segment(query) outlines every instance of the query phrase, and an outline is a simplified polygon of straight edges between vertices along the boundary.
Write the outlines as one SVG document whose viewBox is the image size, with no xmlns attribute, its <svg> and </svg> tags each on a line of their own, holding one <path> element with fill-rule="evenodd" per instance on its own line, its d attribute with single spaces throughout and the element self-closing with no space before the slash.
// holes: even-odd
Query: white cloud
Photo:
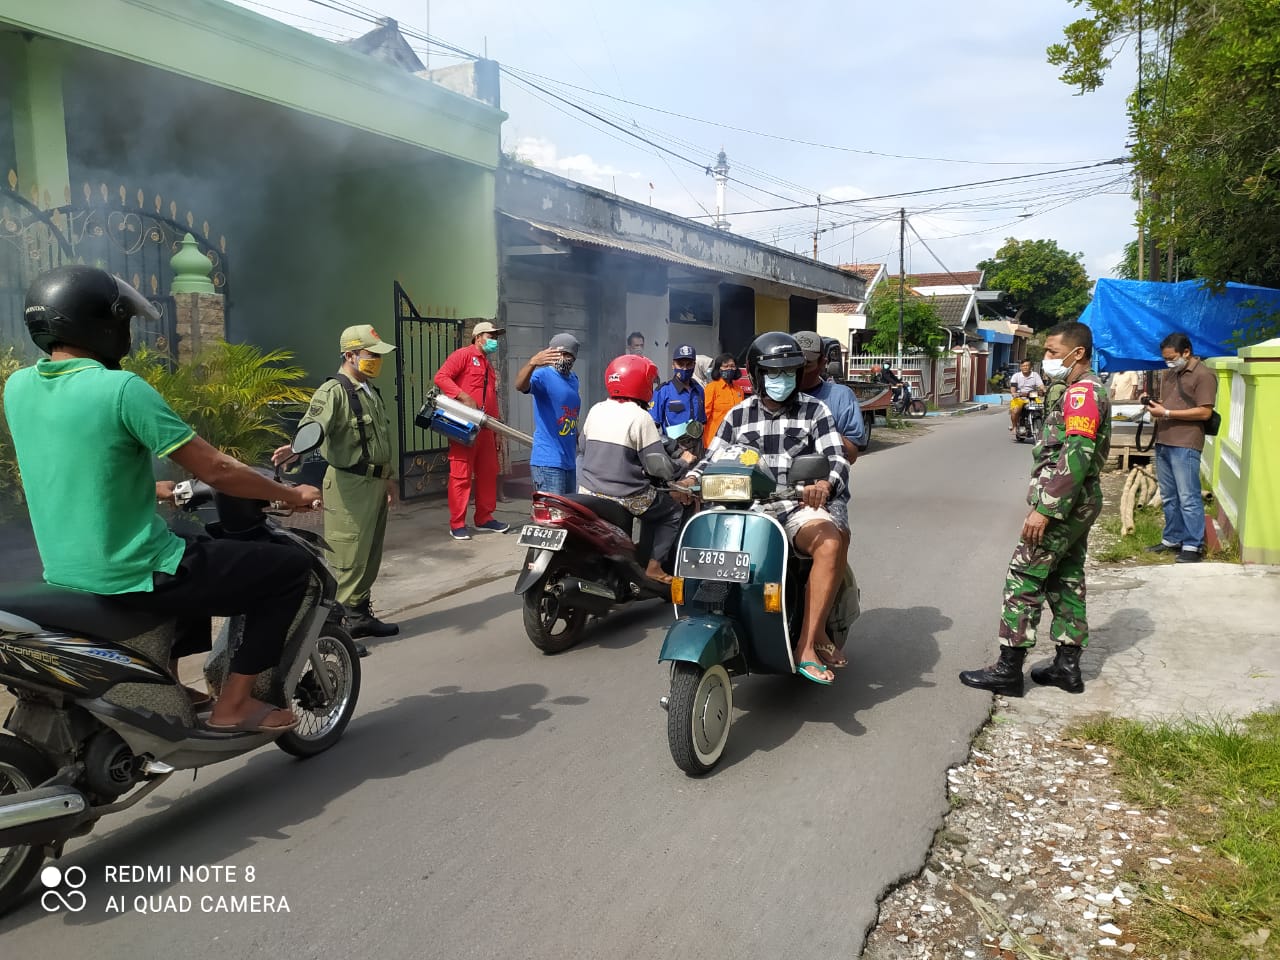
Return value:
<svg viewBox="0 0 1280 960">
<path fill-rule="evenodd" d="M 515 141 L 513 148 L 519 158 L 535 166 L 577 181 L 612 190 L 616 180 L 639 182 L 642 178 L 639 173 L 625 171 L 610 164 L 597 161 L 588 153 L 578 153 L 567 156 L 560 156 L 557 146 L 546 138 L 525 136 Z"/>
</svg>

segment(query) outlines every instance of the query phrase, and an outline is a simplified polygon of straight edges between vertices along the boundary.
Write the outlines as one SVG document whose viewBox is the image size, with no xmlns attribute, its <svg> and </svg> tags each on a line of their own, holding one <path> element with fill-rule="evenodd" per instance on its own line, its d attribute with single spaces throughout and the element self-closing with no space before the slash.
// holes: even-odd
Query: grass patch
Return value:
<svg viewBox="0 0 1280 960">
<path fill-rule="evenodd" d="M 1127 536 L 1121 536 L 1122 520 L 1118 513 L 1102 515 L 1097 522 L 1108 543 L 1094 556 L 1098 561 L 1111 563 L 1138 561 L 1144 563 L 1166 563 L 1172 561 L 1172 554 L 1148 554 L 1145 548 L 1160 542 L 1163 529 L 1163 513 L 1160 507 L 1145 506 L 1134 510 L 1135 530 Z"/>
<path fill-rule="evenodd" d="M 1149 565 L 1167 564 L 1175 561 L 1176 553 L 1148 553 L 1145 548 L 1161 542 L 1163 530 L 1163 512 L 1161 506 L 1145 506 L 1135 509 L 1134 516 L 1135 530 L 1127 536 L 1121 536 L 1122 520 L 1118 513 L 1103 513 L 1094 526 L 1098 534 L 1097 549 L 1090 552 L 1098 562 Z M 1218 562 L 1239 563 L 1238 544 L 1231 542 L 1206 554 L 1205 559 Z"/>
<path fill-rule="evenodd" d="M 1242 958 L 1280 958 L 1280 799 L 1280 712 L 1259 713 L 1239 721 L 1182 721 L 1150 724 L 1114 718 L 1091 722 L 1072 732 L 1085 740 L 1112 745 L 1118 756 L 1116 767 L 1127 800 L 1137 806 L 1168 811 L 1175 836 L 1203 848 L 1200 854 L 1188 851 L 1172 872 L 1154 873 L 1142 879 L 1143 898 L 1134 907 L 1140 932 L 1164 948 L 1198 960 L 1236 960 Z M 1271 937 L 1260 944 L 1259 930 L 1271 930 Z M 1171 897 L 1166 895 L 1161 884 L 1169 885 Z"/>
</svg>

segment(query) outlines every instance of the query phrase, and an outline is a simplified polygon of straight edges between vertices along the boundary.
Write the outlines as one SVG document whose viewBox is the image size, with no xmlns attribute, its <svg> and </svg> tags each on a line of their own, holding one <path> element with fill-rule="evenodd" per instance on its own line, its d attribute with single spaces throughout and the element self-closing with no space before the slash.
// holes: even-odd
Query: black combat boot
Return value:
<svg viewBox="0 0 1280 960">
<path fill-rule="evenodd" d="M 1052 664 L 1036 667 L 1031 670 L 1031 679 L 1038 684 L 1058 687 L 1070 693 L 1082 693 L 1085 688 L 1079 667 L 1079 663 L 1082 647 L 1066 643 L 1057 645 L 1055 658 Z"/>
<path fill-rule="evenodd" d="M 397 625 L 380 621 L 373 613 L 370 600 L 366 598 L 364 601 L 350 606 L 347 611 L 347 629 L 353 639 L 363 637 L 388 637 L 397 635 L 399 630 Z M 367 655 L 367 651 L 360 650 L 361 657 Z"/>
<path fill-rule="evenodd" d="M 1027 650 L 1021 647 L 1001 646 L 999 661 L 983 669 L 960 672 L 959 679 L 967 686 L 988 690 L 1001 695 L 1021 698 L 1024 694 L 1024 679 L 1022 670 Z"/>
</svg>

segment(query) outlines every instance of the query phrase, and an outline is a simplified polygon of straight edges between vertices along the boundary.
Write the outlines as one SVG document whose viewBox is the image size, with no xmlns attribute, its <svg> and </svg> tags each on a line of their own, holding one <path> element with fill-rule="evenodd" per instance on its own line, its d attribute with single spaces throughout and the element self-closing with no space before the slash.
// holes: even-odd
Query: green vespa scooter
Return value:
<svg viewBox="0 0 1280 960">
<path fill-rule="evenodd" d="M 771 502 L 798 498 L 802 485 L 828 477 L 830 466 L 827 457 L 815 454 L 796 457 L 788 471 L 792 487 L 779 487 L 754 450 L 737 447 L 708 465 L 701 478 L 702 509 L 686 523 L 677 547 L 672 595 L 677 618 L 667 632 L 658 661 L 671 663 L 671 693 L 660 702 L 667 711 L 669 748 L 676 765 L 691 776 L 708 772 L 720 761 L 728 740 L 732 710 L 732 678 L 754 674 L 795 674 L 793 643 L 803 624 L 805 588 L 813 560 L 794 551 L 782 524 L 762 509 Z M 858 616 L 858 587 L 849 566 L 827 625 L 836 646 L 843 648 L 849 627 Z"/>
</svg>

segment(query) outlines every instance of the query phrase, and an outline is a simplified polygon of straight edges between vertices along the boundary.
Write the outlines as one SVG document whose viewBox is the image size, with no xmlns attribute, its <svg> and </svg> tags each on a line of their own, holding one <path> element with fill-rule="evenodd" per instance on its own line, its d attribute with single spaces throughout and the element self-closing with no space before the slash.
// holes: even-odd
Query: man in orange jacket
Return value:
<svg viewBox="0 0 1280 960">
<path fill-rule="evenodd" d="M 450 469 L 448 487 L 451 538 L 460 541 L 471 540 L 471 534 L 466 525 L 466 512 L 474 481 L 475 487 L 475 525 L 478 530 L 505 533 L 509 526 L 493 517 L 497 496 L 498 459 L 497 438 L 493 430 L 481 429 L 471 447 L 451 440 L 448 457 Z M 498 338 L 506 332 L 488 321 L 480 321 L 474 326 L 470 345 L 458 349 L 449 356 L 435 375 L 434 382 L 445 395 L 498 420 L 499 416 L 497 371 L 491 361 L 499 346 Z"/>
</svg>

